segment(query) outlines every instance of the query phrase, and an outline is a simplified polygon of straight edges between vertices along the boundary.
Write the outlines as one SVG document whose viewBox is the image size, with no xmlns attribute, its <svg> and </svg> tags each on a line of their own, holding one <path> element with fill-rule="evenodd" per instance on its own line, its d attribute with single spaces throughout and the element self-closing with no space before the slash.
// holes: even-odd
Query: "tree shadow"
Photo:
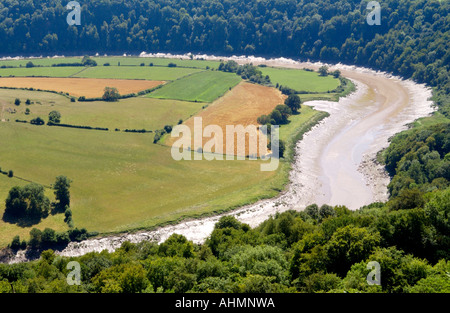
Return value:
<svg viewBox="0 0 450 313">
<path fill-rule="evenodd" d="M 60 205 L 56 204 L 58 203 L 53 202 L 51 205 L 51 207 L 50 214 L 53 215 L 60 214 L 65 212 L 65 208 L 60 206 Z"/>
<path fill-rule="evenodd" d="M 26 227 L 30 227 L 40 223 L 42 219 L 41 217 L 16 217 L 9 214 L 6 214 L 6 211 L 3 215 L 2 220 L 7 223 L 14 224 L 15 224 L 20 227 L 24 228 Z"/>
</svg>

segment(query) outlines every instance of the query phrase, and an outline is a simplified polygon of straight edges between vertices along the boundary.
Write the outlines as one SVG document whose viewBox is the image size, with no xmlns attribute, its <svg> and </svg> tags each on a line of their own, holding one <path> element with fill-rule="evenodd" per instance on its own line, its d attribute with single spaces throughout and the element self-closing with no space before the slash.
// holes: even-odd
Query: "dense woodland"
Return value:
<svg viewBox="0 0 450 313">
<path fill-rule="evenodd" d="M 254 230 L 230 217 L 221 219 L 204 245 L 195 245 L 182 236 L 174 235 L 161 245 L 148 242 L 137 244 L 126 243 L 114 253 L 92 253 L 76 258 L 62 258 L 49 251 L 44 252 L 40 261 L 11 265 L 0 264 L 0 292 L 250 292 L 450 292 L 450 222 L 450 83 L 449 79 L 450 41 L 450 9 L 448 1 L 428 0 L 382 0 L 381 26 L 369 26 L 366 22 L 366 1 L 297 0 L 226 0 L 222 1 L 204 0 L 116 0 L 82 1 L 82 26 L 70 26 L 66 24 L 67 11 L 60 1 L 28 1 L 6 0 L 0 3 L 0 53 L 7 55 L 30 54 L 82 54 L 87 53 L 192 52 L 280 56 L 360 65 L 394 73 L 434 87 L 434 101 L 439 107 L 435 116 L 394 137 L 389 147 L 378 156 L 393 179 L 389 185 L 390 199 L 387 203 L 375 203 L 352 213 L 347 208 L 311 205 L 303 212 L 289 211 L 270 218 Z M 81 286 L 69 286 L 66 282 L 66 264 L 73 259 L 81 263 Z M 381 286 L 367 285 L 366 278 L 370 270 L 366 266 L 370 260 L 381 264 Z M 35 243 L 34 249 L 46 250 L 42 240 Z"/>
</svg>

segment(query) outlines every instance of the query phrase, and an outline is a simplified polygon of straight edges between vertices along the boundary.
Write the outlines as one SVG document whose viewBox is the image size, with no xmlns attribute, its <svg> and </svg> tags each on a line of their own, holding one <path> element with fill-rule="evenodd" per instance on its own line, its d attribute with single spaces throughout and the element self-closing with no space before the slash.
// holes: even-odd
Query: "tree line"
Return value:
<svg viewBox="0 0 450 313">
<path fill-rule="evenodd" d="M 252 228 L 230 216 L 224 216 L 216 224 L 212 233 L 203 244 L 195 244 L 181 235 L 174 234 L 161 244 L 149 241 L 133 244 L 125 241 L 115 252 L 91 252 L 79 257 L 62 257 L 55 254 L 53 250 L 45 250 L 38 261 L 10 265 L 0 264 L 0 292 L 97 292 L 101 293 L 206 292 L 246 293 L 283 292 L 368 292 L 399 293 L 450 292 L 450 282 L 447 275 L 450 270 L 448 243 L 450 239 L 448 216 L 450 205 L 450 194 L 449 190 L 430 193 L 421 204 L 413 209 L 400 207 L 393 209 L 389 204 L 374 204 L 353 212 L 342 206 L 311 205 L 301 212 L 291 210 L 271 217 L 256 228 Z M 67 263 L 76 260 L 81 266 L 81 285 L 69 286 L 66 281 L 68 271 Z M 381 285 L 369 285 L 366 280 L 371 269 L 366 266 L 371 261 L 377 261 L 381 268 Z M 32 235 L 33 240 L 47 241 L 56 235 L 49 230 Z M 77 234 L 82 236 L 87 234 L 78 230 Z"/>
<path fill-rule="evenodd" d="M 64 1 L 58 0 L 45 1 L 41 0 L 24 1 L 6 0 L 0 4 L 0 50 L 3 54 L 93 52 L 105 53 L 129 51 L 170 51 L 239 54 L 276 55 L 363 65 L 385 70 L 437 86 L 444 86 L 449 91 L 448 69 L 450 56 L 449 41 L 448 1 L 428 0 L 413 0 L 409 1 L 387 0 L 381 2 L 381 26 L 370 26 L 365 22 L 368 12 L 365 1 L 331 0 L 274 0 L 268 1 L 208 0 L 200 2 L 193 0 L 180 1 L 170 0 L 104 0 L 84 2 L 81 9 L 83 22 L 81 26 L 68 26 L 66 22 L 67 10 Z"/>
</svg>

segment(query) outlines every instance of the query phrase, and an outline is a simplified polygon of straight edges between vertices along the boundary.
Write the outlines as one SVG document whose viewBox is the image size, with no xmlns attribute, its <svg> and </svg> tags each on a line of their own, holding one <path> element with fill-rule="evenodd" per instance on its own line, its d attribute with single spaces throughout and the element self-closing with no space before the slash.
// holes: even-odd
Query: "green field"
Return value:
<svg viewBox="0 0 450 313">
<path fill-rule="evenodd" d="M 51 77 L 70 77 L 79 72 L 85 70 L 85 67 L 35 67 L 33 68 L 0 68 L 0 76 L 3 77 L 15 76 L 20 77 L 30 77 L 34 76 Z"/>
<path fill-rule="evenodd" d="M 240 77 L 232 73 L 227 73 L 215 71 L 205 71 L 177 80 L 158 89 L 148 95 L 150 97 L 164 99 L 173 99 L 189 101 L 208 102 L 214 101 L 241 81 Z"/>
<path fill-rule="evenodd" d="M 151 62 L 155 66 L 161 66 L 166 67 L 169 63 L 173 63 L 177 65 L 177 67 L 186 67 L 204 69 L 208 67 L 212 69 L 218 68 L 220 62 L 215 61 L 197 60 L 175 59 L 166 58 L 144 57 L 94 57 L 93 59 L 99 64 L 97 65 L 102 65 L 106 63 L 110 63 L 110 66 L 117 66 L 119 62 L 121 66 L 125 65 L 134 66 L 140 66 L 143 62 L 147 67 Z"/>
<path fill-rule="evenodd" d="M 153 67 L 119 66 L 121 67 L 113 66 L 99 66 L 88 68 L 74 77 L 91 78 L 102 78 L 125 79 L 134 79 L 157 80 L 169 81 L 178 79 L 187 75 L 203 71 L 199 69 L 183 68 Z"/>
<path fill-rule="evenodd" d="M 166 67 L 169 63 L 174 63 L 179 67 L 189 67 L 202 69 L 211 68 L 217 68 L 220 64 L 220 62 L 216 61 L 177 59 L 149 57 L 107 57 L 100 56 L 102 57 L 93 57 L 91 58 L 97 62 L 98 66 L 102 66 L 106 63 L 108 63 L 112 66 L 117 66 L 120 61 L 120 66 L 140 66 L 142 62 L 147 66 L 152 63 L 156 66 L 162 66 Z M 35 66 L 52 66 L 53 64 L 70 63 L 80 63 L 83 57 L 71 57 L 69 58 L 40 58 L 30 59 L 8 60 L 0 60 L 0 67 L 3 66 L 25 67 L 30 60 Z"/>
<path fill-rule="evenodd" d="M 275 172 L 259 172 L 260 161 L 174 161 L 170 154 L 170 148 L 153 144 L 151 134 L 133 134 L 84 130 L 50 127 L 16 123 L 0 123 L 0 131 L 3 139 L 1 152 L 3 169 L 14 169 L 14 174 L 45 185 L 51 184 L 57 175 L 65 175 L 73 180 L 71 205 L 76 226 L 103 232 L 119 231 L 154 226 L 161 223 L 175 220 L 183 216 L 193 215 L 222 210 L 257 199 L 271 192 L 271 184 L 265 181 L 276 174 Z M 2 188 L 2 195 L 6 195 L 6 190 Z M 4 187 L 9 188 L 12 184 Z"/>
<path fill-rule="evenodd" d="M 53 93 L 22 90 L 16 90 L 0 89 L 0 99 L 6 103 L 5 110 L 2 114 L 4 119 L 15 121 L 16 119 L 29 121 L 34 118 L 40 117 L 46 120 L 49 112 L 56 110 L 61 113 L 62 118 L 61 122 L 67 124 L 108 128 L 114 130 L 115 128 L 124 129 L 143 129 L 152 130 L 161 129 L 166 125 L 176 125 L 180 119 L 185 120 L 202 109 L 202 104 L 200 103 L 170 100 L 164 100 L 141 97 L 125 99 L 118 102 L 106 102 L 102 101 L 88 102 L 72 102 L 66 97 Z M 14 105 L 15 98 L 22 99 L 22 104 L 19 106 Z M 30 99 L 34 103 L 30 105 L 25 104 L 26 99 Z M 8 108 L 17 112 L 13 114 L 8 113 Z M 26 115 L 25 111 L 28 107 L 30 114 Z"/>
<path fill-rule="evenodd" d="M 260 69 L 264 75 L 269 75 L 270 78 L 273 84 L 277 83 L 280 85 L 286 86 L 297 91 L 319 92 L 325 92 L 333 90 L 340 85 L 339 79 L 334 78 L 330 76 L 322 77 L 316 72 L 304 71 L 305 70 L 286 69 L 266 67 L 262 67 L 258 69 Z"/>
</svg>

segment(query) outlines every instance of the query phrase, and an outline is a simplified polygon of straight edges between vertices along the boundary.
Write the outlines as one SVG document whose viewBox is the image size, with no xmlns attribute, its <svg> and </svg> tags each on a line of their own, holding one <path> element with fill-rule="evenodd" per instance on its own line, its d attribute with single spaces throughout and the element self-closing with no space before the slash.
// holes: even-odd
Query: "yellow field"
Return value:
<svg viewBox="0 0 450 313">
<path fill-rule="evenodd" d="M 131 80 L 109 79 L 70 78 L 51 78 L 29 77 L 5 77 L 0 79 L 0 87 L 25 88 L 30 88 L 68 93 L 73 96 L 77 97 L 84 96 L 88 98 L 102 97 L 105 87 L 115 87 L 121 95 L 136 93 L 140 91 L 153 88 L 164 83 L 163 81 Z"/>
<path fill-rule="evenodd" d="M 237 152 L 238 144 L 237 138 L 234 138 L 234 150 L 227 149 L 226 144 L 226 125 L 236 126 L 241 125 L 244 127 L 251 125 L 257 126 L 257 118 L 264 114 L 269 114 L 278 104 L 283 104 L 286 97 L 279 90 L 246 82 L 241 83 L 194 117 L 192 117 L 183 124 L 187 126 L 191 129 L 192 142 L 191 149 L 196 150 L 198 148 L 194 143 L 194 118 L 198 117 L 202 118 L 202 130 L 211 125 L 215 125 L 219 126 L 223 133 L 222 142 L 220 137 L 214 133 L 211 137 L 202 137 L 202 147 L 204 152 L 213 152 L 221 154 L 245 155 L 249 156 L 249 135 L 246 133 L 245 148 L 245 154 Z M 179 146 L 180 142 L 175 138 L 168 138 L 165 144 Z M 214 145 L 204 145 L 210 141 L 213 136 L 216 140 Z M 258 137 L 255 141 L 258 142 Z"/>
</svg>

